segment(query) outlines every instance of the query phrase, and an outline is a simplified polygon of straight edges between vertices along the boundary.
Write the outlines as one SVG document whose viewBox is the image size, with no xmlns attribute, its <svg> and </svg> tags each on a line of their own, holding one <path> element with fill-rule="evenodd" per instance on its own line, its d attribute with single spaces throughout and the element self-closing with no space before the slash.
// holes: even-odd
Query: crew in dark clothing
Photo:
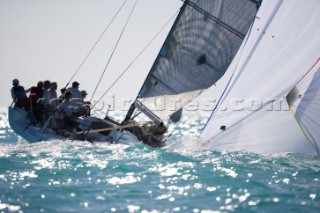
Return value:
<svg viewBox="0 0 320 213">
<path fill-rule="evenodd" d="M 18 79 L 14 79 L 13 82 L 13 86 L 11 90 L 11 95 L 16 108 L 17 107 L 18 107 L 26 110 L 27 112 L 28 117 L 30 120 L 31 124 L 35 125 L 36 124 L 36 120 L 34 115 L 31 110 L 31 106 L 30 101 L 26 94 L 25 88 L 19 85 L 19 81 Z"/>
<path fill-rule="evenodd" d="M 32 110 L 37 120 L 40 124 L 43 124 L 45 120 L 45 110 L 43 105 L 41 101 L 41 97 L 42 99 L 44 95 L 43 88 L 43 84 L 45 84 L 41 81 L 39 81 L 36 86 L 31 87 L 30 92 L 29 98 L 31 102 L 32 106 Z"/>
</svg>

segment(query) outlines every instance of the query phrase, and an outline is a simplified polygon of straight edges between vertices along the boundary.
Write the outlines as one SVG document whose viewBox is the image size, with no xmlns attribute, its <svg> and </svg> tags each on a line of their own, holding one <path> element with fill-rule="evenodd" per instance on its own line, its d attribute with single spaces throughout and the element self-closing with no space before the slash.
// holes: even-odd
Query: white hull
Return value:
<svg viewBox="0 0 320 213">
<path fill-rule="evenodd" d="M 37 127 L 30 125 L 30 121 L 27 117 L 26 111 L 17 107 L 18 108 L 9 107 L 8 112 L 9 121 L 10 125 L 14 132 L 30 143 L 40 142 L 41 141 L 64 140 L 68 139 L 75 140 L 83 140 L 77 134 L 73 134 L 68 137 L 52 130 L 53 129 L 41 127 Z M 85 139 L 95 142 L 106 142 L 126 144 L 134 144 L 140 141 L 131 133 L 125 130 L 123 131 L 112 130 L 109 135 L 105 136 L 97 132 L 90 133 L 85 133 Z"/>
</svg>

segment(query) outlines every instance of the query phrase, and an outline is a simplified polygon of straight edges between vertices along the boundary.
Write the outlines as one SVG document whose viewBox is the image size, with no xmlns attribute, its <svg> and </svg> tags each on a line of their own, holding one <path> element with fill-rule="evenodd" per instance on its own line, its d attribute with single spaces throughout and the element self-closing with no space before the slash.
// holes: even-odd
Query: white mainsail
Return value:
<svg viewBox="0 0 320 213">
<path fill-rule="evenodd" d="M 308 74 L 313 77 L 312 83 L 305 83 L 301 81 L 311 69 L 318 66 L 320 53 L 320 1 L 316 0 L 303 1 L 299 0 L 266 0 L 263 1 L 251 31 L 248 36 L 248 40 L 234 74 L 200 136 L 203 140 L 208 140 L 210 146 L 214 149 L 231 151 L 232 150 L 246 150 L 258 153 L 297 152 L 312 154 L 319 153 L 318 143 L 319 145 L 320 112 L 315 110 L 320 97 L 317 92 L 307 92 L 320 88 L 317 84 L 319 74 Z M 286 96 L 299 82 L 307 88 L 305 93 L 301 93 L 302 100 L 290 109 L 287 102 Z M 305 132 L 313 139 L 312 144 L 307 138 Z M 305 98 L 308 94 L 310 99 Z"/>
<path fill-rule="evenodd" d="M 138 109 L 148 111 L 147 115 L 152 118 L 152 116 L 159 120 L 167 119 L 171 115 L 200 95 L 203 91 L 211 86 L 223 76 L 238 50 L 254 19 L 260 4 L 261 0 L 186 0 L 183 5 L 180 12 L 145 81 L 136 100 L 135 105 Z"/>
</svg>

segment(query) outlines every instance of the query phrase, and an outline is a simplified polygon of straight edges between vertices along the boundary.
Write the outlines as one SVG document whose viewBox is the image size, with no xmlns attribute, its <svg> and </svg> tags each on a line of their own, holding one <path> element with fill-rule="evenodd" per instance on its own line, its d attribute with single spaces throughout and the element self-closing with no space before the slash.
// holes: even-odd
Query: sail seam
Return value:
<svg viewBox="0 0 320 213">
<path fill-rule="evenodd" d="M 194 55 L 196 55 L 199 53 L 192 50 L 185 45 L 184 45 L 180 42 L 176 41 L 175 44 L 179 45 L 182 49 L 187 51 Z M 212 64 L 207 61 L 206 61 L 205 65 L 206 65 L 210 68 L 216 71 L 220 70 Z"/>
<path fill-rule="evenodd" d="M 155 80 L 161 84 L 166 87 L 170 90 L 175 93 L 177 93 L 177 91 L 176 91 L 172 88 L 170 87 L 157 77 L 153 74 L 152 73 L 150 77 L 154 78 Z"/>
<path fill-rule="evenodd" d="M 236 76 L 233 76 L 232 74 L 233 81 L 236 82 L 243 71 L 247 66 L 260 43 L 262 39 L 265 35 L 264 33 L 260 33 L 260 34 L 256 40 L 256 41 L 241 66 Z M 279 10 L 284 0 L 280 0 L 275 7 L 270 17 L 267 21 L 263 28 L 262 32 L 266 32 L 274 19 L 275 16 Z M 229 93 L 231 89 L 227 87 L 229 87 L 229 82 L 227 86 L 225 93 L 226 92 L 224 97 L 221 96 L 221 99 L 225 98 Z M 251 32 L 251 30 L 248 38 L 249 39 Z M 254 27 L 253 24 L 252 27 Z M 229 89 L 228 91 L 226 90 Z M 237 66 L 238 68 L 238 65 Z"/>
<path fill-rule="evenodd" d="M 290 111 L 294 117 L 298 124 L 302 132 L 306 138 L 307 140 L 313 148 L 314 148 L 318 155 L 320 155 L 320 152 L 318 147 L 308 135 L 306 131 L 303 127 L 299 119 L 296 115 L 292 108 L 291 109 L 291 105 L 288 103 Z M 320 60 L 320 58 L 318 58 L 318 59 L 311 67 L 301 78 L 296 85 L 299 85 L 304 78 L 314 69 L 319 62 Z"/>
<path fill-rule="evenodd" d="M 172 36 L 174 29 L 181 17 L 183 12 L 186 10 L 186 6 L 188 5 L 189 1 L 190 0 L 185 0 L 183 6 L 182 6 L 178 15 L 172 27 L 171 28 L 165 41 L 160 49 L 160 52 L 167 43 L 168 42 L 168 38 Z M 146 79 L 152 75 L 152 72 L 156 66 L 158 64 L 161 57 L 161 54 L 159 53 L 151 68 L 149 73 Z M 142 96 L 142 90 L 144 86 L 143 85 L 138 94 L 138 96 Z"/>
<path fill-rule="evenodd" d="M 208 124 L 211 119 L 214 118 L 214 114 L 219 104 L 221 103 L 222 99 L 226 92 L 233 78 L 237 67 L 238 67 L 240 60 L 241 59 L 239 59 L 236 66 L 235 67 L 231 76 L 225 88 L 218 101 L 218 102 L 212 112 L 209 118 L 204 126 L 201 131 L 199 138 L 200 136 Z M 244 46 L 241 51 L 240 57 L 241 57 L 244 51 L 246 45 L 249 39 L 251 32 L 252 32 L 253 24 L 252 24 L 247 34 L 248 34 L 247 38 L 248 39 L 244 40 Z"/>
<path fill-rule="evenodd" d="M 319 61 L 320 63 L 320 58 L 318 58 L 318 59 L 313 65 L 303 76 L 299 81 L 297 84 L 297 85 L 309 74 L 318 63 Z"/>
<path fill-rule="evenodd" d="M 188 5 L 193 8 L 200 13 L 204 15 L 209 18 L 209 19 L 213 21 L 223 28 L 234 34 L 239 37 L 239 38 L 244 39 L 245 35 L 244 35 L 240 32 L 237 30 L 233 28 L 227 24 L 221 21 L 215 17 L 209 14 L 208 12 L 194 4 L 193 2 L 189 2 Z"/>
<path fill-rule="evenodd" d="M 251 112 L 253 113 L 248 114 L 247 117 L 243 118 L 244 119 L 239 120 L 236 122 L 232 124 L 228 127 L 229 129 L 235 126 L 241 122 L 245 119 L 246 119 L 255 114 L 256 113 Z M 271 103 L 275 101 L 274 99 L 271 100 L 261 105 L 261 109 L 257 110 L 259 111 L 263 109 Z M 221 131 L 221 132 L 215 135 L 216 136 L 217 136 L 223 133 L 223 131 Z M 209 119 L 209 120 L 213 118 L 213 117 L 212 115 Z M 241 111 L 237 111 L 235 112 L 239 112 Z M 205 128 L 204 126 L 203 130 Z"/>
<path fill-rule="evenodd" d="M 174 31 L 174 30 L 182 16 L 184 11 L 185 11 L 188 4 L 189 0 L 185 0 L 184 3 L 181 8 L 179 13 L 176 18 L 175 22 L 173 24 L 163 45 L 160 50 L 161 51 L 163 47 L 167 44 L 169 36 L 170 37 L 171 37 Z M 146 79 L 148 79 L 151 75 L 152 70 L 158 65 L 160 59 L 160 55 L 159 53 L 151 68 L 149 74 L 148 74 Z M 144 84 L 141 88 L 135 101 L 137 101 L 137 99 L 138 97 L 142 97 L 144 92 L 143 91 L 143 90 L 145 86 Z M 132 113 L 131 115 L 129 113 L 132 111 L 133 113 L 134 108 L 137 106 L 133 105 L 132 104 L 132 108 L 133 110 L 129 110 L 129 111 L 126 116 L 126 118 L 131 117 Z M 150 113 L 152 114 L 151 117 L 156 116 L 154 113 Z M 148 115 L 147 116 L 150 118 Z"/>
</svg>

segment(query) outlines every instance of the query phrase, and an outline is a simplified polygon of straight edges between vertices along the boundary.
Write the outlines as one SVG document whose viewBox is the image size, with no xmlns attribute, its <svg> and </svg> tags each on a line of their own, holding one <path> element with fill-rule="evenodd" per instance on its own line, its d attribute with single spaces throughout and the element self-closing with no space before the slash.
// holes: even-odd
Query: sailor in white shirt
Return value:
<svg viewBox="0 0 320 213">
<path fill-rule="evenodd" d="M 49 89 L 46 92 L 44 97 L 48 102 L 51 107 L 58 107 L 57 103 L 58 105 L 59 103 L 57 97 L 57 91 L 56 93 L 57 88 L 57 84 L 56 82 L 52 82 Z"/>
<path fill-rule="evenodd" d="M 70 92 L 66 92 L 65 95 L 65 97 L 61 104 L 61 108 L 64 115 L 69 117 L 72 116 L 73 113 L 72 108 L 70 102 L 71 97 L 72 99 L 72 93 Z"/>
<path fill-rule="evenodd" d="M 49 111 L 50 114 L 53 115 L 53 123 L 56 124 L 55 126 L 57 126 L 57 123 L 56 119 L 63 119 L 63 114 L 61 113 L 60 106 L 60 99 L 58 99 L 57 94 L 57 84 L 56 82 L 52 82 L 50 86 L 50 87 L 45 94 L 45 97 L 44 97 L 46 101 L 45 102 L 48 107 Z"/>
<path fill-rule="evenodd" d="M 73 111 L 73 113 L 78 114 L 76 115 L 80 116 L 84 113 L 80 112 L 82 111 L 83 103 L 84 105 L 82 93 L 79 90 L 79 83 L 76 81 L 75 80 L 72 84 L 72 87 L 69 88 L 65 91 L 67 92 L 71 92 L 72 94 L 72 99 L 70 101 L 70 105 Z"/>
<path fill-rule="evenodd" d="M 66 123 L 67 127 L 67 129 L 72 130 L 72 129 L 77 127 L 77 125 L 75 121 L 77 117 L 75 116 L 74 115 L 70 101 L 72 98 L 72 93 L 69 91 L 65 93 L 65 97 L 61 104 L 62 113 L 64 114 L 64 119 Z"/>
<path fill-rule="evenodd" d="M 72 87 L 67 88 L 66 92 L 69 91 L 72 93 L 72 97 L 74 98 L 78 98 L 82 100 L 82 95 L 80 91 L 79 90 L 79 86 L 80 84 L 76 81 L 75 80 L 72 84 Z"/>
<path fill-rule="evenodd" d="M 47 93 L 51 86 L 51 82 L 49 80 L 45 80 L 43 83 L 43 98 L 45 98 Z M 49 102 L 47 101 L 46 100 L 46 99 L 41 102 Z"/>
</svg>

